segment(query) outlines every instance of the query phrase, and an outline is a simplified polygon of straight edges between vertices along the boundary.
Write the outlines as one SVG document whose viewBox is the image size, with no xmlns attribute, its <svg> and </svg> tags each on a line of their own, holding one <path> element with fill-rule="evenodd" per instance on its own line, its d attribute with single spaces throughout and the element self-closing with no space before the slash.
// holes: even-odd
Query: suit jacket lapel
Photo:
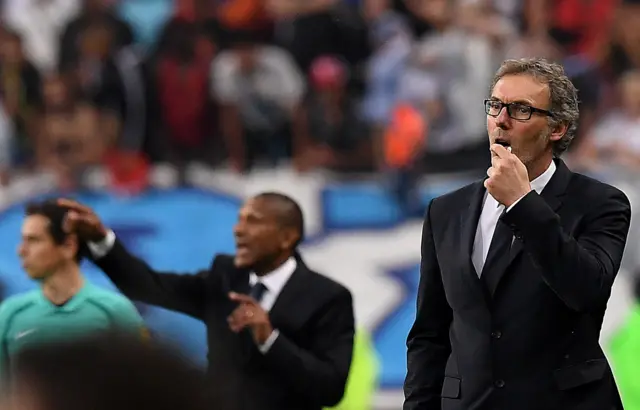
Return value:
<svg viewBox="0 0 640 410">
<path fill-rule="evenodd" d="M 553 211 L 557 211 L 562 204 L 562 198 L 566 192 L 567 186 L 571 178 L 572 173 L 561 159 L 554 159 L 557 168 L 551 179 L 540 194 Z M 510 252 L 510 259 L 509 263 L 496 277 L 495 281 L 493 281 L 489 290 L 492 297 L 500 281 L 523 251 L 524 245 L 523 238 L 516 234 Z"/>
<path fill-rule="evenodd" d="M 472 261 L 472 255 L 474 247 L 474 243 L 478 224 L 481 213 L 486 191 L 484 187 L 484 181 L 479 181 L 472 185 L 469 201 L 466 211 L 462 213 L 461 228 L 461 236 L 462 254 L 465 259 L 465 275 L 472 286 L 482 293 L 483 293 L 481 282 Z"/>
<path fill-rule="evenodd" d="M 249 269 L 241 269 L 233 268 L 230 272 L 228 286 L 229 291 L 230 291 L 242 294 L 249 294 L 251 288 L 249 283 L 250 271 Z M 239 342 L 241 346 L 241 353 L 244 361 L 248 362 L 256 349 L 251 332 L 247 327 L 238 334 Z M 228 316 L 238 307 L 238 304 L 229 300 L 228 304 Z"/>
<path fill-rule="evenodd" d="M 298 266 L 282 289 L 269 313 L 270 320 L 274 327 L 280 326 L 288 321 L 286 320 L 296 313 L 290 309 L 295 306 L 296 298 L 305 293 L 302 291 L 306 286 L 305 277 L 309 270 L 300 258 L 296 258 Z"/>
</svg>

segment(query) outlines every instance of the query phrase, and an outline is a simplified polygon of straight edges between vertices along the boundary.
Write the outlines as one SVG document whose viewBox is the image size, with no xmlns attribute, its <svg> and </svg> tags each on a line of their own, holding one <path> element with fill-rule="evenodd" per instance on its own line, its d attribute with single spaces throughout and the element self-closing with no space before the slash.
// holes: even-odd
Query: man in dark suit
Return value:
<svg viewBox="0 0 640 410">
<path fill-rule="evenodd" d="M 608 298 L 621 261 L 630 222 L 630 205 L 625 195 L 616 188 L 570 171 L 559 157 L 573 138 L 578 118 L 577 91 L 559 65 L 541 59 L 505 61 L 496 74 L 490 98 L 485 103 L 492 159 L 487 178 L 433 200 L 426 211 L 421 247 L 422 259 L 416 318 L 408 337 L 408 371 L 405 382 L 405 410 L 601 410 L 622 409 L 612 372 L 599 344 L 599 336 Z"/>
<path fill-rule="evenodd" d="M 314 410 L 337 404 L 343 395 L 351 361 L 354 335 L 354 318 L 351 293 L 343 286 L 307 268 L 295 250 L 303 235 L 303 217 L 299 205 L 289 197 L 276 193 L 263 193 L 250 199 L 242 206 L 234 232 L 236 243 L 236 255 L 216 255 L 210 268 L 191 275 L 157 272 L 143 261 L 128 253 L 112 231 L 107 229 L 92 210 L 73 201 L 60 199 L 60 203 L 71 208 L 67 218 L 67 229 L 87 240 L 96 263 L 125 295 L 135 300 L 177 311 L 201 320 L 207 325 L 210 390 L 212 409 L 235 410 Z"/>
</svg>

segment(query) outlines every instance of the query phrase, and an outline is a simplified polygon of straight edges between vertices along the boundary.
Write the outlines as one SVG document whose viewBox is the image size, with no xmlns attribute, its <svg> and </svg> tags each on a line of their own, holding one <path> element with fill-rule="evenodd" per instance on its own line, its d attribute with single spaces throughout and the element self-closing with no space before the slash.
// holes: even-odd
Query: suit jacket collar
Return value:
<svg viewBox="0 0 640 410">
<path fill-rule="evenodd" d="M 252 271 L 249 275 L 249 281 L 250 287 L 254 287 L 256 283 L 260 282 L 266 286 L 267 291 L 278 295 L 286 284 L 297 267 L 297 260 L 292 256 L 276 269 L 269 273 L 262 276 L 259 276 Z"/>
<path fill-rule="evenodd" d="M 549 182 L 540 194 L 554 211 L 558 209 L 562 202 L 562 198 L 564 197 L 573 174 L 562 160 L 556 157 L 554 160 L 557 168 L 550 181 Z"/>
</svg>

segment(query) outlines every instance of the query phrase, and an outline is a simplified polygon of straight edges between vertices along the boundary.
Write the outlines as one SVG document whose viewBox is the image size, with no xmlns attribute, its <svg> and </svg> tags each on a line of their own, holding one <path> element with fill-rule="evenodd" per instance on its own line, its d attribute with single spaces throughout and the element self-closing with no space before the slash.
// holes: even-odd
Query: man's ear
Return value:
<svg viewBox="0 0 640 410">
<path fill-rule="evenodd" d="M 564 123 L 558 123 L 551 131 L 550 140 L 553 141 L 559 141 L 566 133 L 568 129 L 568 124 Z"/>
<path fill-rule="evenodd" d="M 293 248 L 295 243 L 300 239 L 300 235 L 298 231 L 296 229 L 290 228 L 292 229 L 287 229 L 283 231 L 284 239 L 282 245 L 283 249 L 291 249 Z"/>
<path fill-rule="evenodd" d="M 78 238 L 76 234 L 68 234 L 65 239 L 62 245 L 65 253 L 67 257 L 74 258 L 79 250 L 79 245 Z"/>
</svg>

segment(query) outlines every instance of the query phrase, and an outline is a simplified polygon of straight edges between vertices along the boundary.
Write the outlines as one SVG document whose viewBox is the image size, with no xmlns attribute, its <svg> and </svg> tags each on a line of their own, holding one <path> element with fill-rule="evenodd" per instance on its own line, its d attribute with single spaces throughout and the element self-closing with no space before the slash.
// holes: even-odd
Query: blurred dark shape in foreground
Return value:
<svg viewBox="0 0 640 410">
<path fill-rule="evenodd" d="M 12 367 L 12 376 L 9 391 L 9 409 L 27 408 L 37 410 L 201 410 L 207 409 L 204 391 L 204 375 L 181 358 L 175 349 L 136 336 L 113 333 L 102 333 L 60 343 L 52 343 L 25 350 L 18 355 Z"/>
</svg>

